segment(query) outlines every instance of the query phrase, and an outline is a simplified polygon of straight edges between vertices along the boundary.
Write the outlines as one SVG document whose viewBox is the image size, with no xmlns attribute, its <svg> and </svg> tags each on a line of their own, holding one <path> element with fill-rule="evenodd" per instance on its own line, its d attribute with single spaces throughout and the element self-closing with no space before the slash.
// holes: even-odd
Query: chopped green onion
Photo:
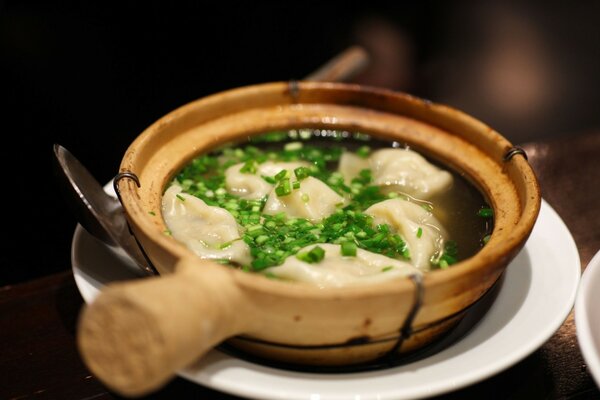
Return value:
<svg viewBox="0 0 600 400">
<path fill-rule="evenodd" d="M 419 227 L 417 231 L 416 236 L 417 238 L 421 238 L 423 233 L 423 231 L 421 227 Z"/>
<path fill-rule="evenodd" d="M 266 242 L 269 238 L 269 236 L 265 235 L 260 235 L 255 239 L 255 243 L 258 244 L 262 244 Z"/>
<path fill-rule="evenodd" d="M 252 268 L 257 271 L 260 270 L 264 269 L 273 265 L 266 259 L 254 259 L 251 263 Z"/>
<path fill-rule="evenodd" d="M 263 175 L 261 176 L 267 183 L 272 184 L 276 184 L 277 182 L 275 178 L 273 177 L 266 176 Z"/>
<path fill-rule="evenodd" d="M 286 169 L 284 169 L 282 170 L 274 176 L 274 178 L 276 181 L 280 181 L 284 179 L 285 178 L 289 178 L 289 171 Z"/>
<path fill-rule="evenodd" d="M 153 216 L 156 216 L 156 213 L 153 211 L 150 211 L 147 213 Z"/>
<path fill-rule="evenodd" d="M 284 196 L 288 195 L 292 192 L 292 188 L 289 178 L 284 178 L 286 179 L 282 179 L 280 183 L 275 189 L 277 196 Z"/>
<path fill-rule="evenodd" d="M 350 256 L 355 257 L 357 253 L 357 247 L 355 243 L 350 241 L 346 241 L 348 242 L 343 242 L 341 245 L 341 252 L 342 256 Z"/>
<path fill-rule="evenodd" d="M 306 167 L 299 167 L 295 169 L 294 168 L 294 173 L 297 179 L 300 181 L 308 177 L 310 173 L 310 169 Z"/>
<path fill-rule="evenodd" d="M 309 251 L 303 252 L 296 255 L 297 259 L 309 263 L 317 263 L 324 259 L 325 254 L 325 250 L 319 246 L 315 246 L 314 248 Z"/>
<path fill-rule="evenodd" d="M 494 214 L 492 209 L 490 208 L 481 208 L 477 213 L 478 216 L 481 217 L 485 218 L 489 218 L 493 217 Z"/>
<path fill-rule="evenodd" d="M 385 272 L 389 271 L 393 269 L 393 266 L 385 266 L 387 267 L 383 267 L 381 271 L 381 272 Z"/>
<path fill-rule="evenodd" d="M 382 233 L 388 233 L 390 232 L 390 228 L 389 225 L 385 224 L 380 224 L 378 225 L 377 226 L 377 230 Z"/>
<path fill-rule="evenodd" d="M 296 190 L 300 188 L 300 182 L 298 181 L 294 181 L 292 184 L 293 189 Z"/>
<path fill-rule="evenodd" d="M 185 198 L 179 194 L 176 194 L 176 196 L 179 200 L 183 202 L 184 200 L 185 202 Z"/>
<path fill-rule="evenodd" d="M 241 174 L 242 173 L 250 174 L 254 174 L 257 172 L 256 161 L 254 160 L 249 160 L 244 163 L 244 164 L 240 169 Z"/>
<path fill-rule="evenodd" d="M 363 158 L 367 158 L 369 156 L 371 149 L 370 147 L 365 145 L 366 146 L 361 146 L 361 147 L 357 149 L 356 153 L 359 157 Z"/>
</svg>

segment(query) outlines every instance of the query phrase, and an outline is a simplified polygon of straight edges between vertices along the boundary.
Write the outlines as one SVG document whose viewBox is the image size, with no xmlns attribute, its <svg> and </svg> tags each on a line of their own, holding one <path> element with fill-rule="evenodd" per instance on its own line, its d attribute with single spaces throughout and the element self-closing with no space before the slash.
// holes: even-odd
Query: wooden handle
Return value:
<svg viewBox="0 0 600 400">
<path fill-rule="evenodd" d="M 350 79 L 362 71 L 368 66 L 370 59 L 368 53 L 361 46 L 352 46 L 336 56 L 317 70 L 305 77 L 305 80 L 310 81 L 333 82 L 342 82 Z"/>
<path fill-rule="evenodd" d="M 84 308 L 80 317 L 78 333 L 78 343 L 80 352 L 89 369 L 110 388 L 126 396 L 140 396 L 158 388 L 172 378 L 176 371 L 189 365 L 217 344 L 227 338 L 243 332 L 251 323 L 250 313 L 243 308 L 247 305 L 228 268 L 207 263 L 199 266 L 196 259 L 196 263 L 183 261 L 179 263 L 173 275 L 114 284 L 106 287 L 90 305 Z"/>
</svg>

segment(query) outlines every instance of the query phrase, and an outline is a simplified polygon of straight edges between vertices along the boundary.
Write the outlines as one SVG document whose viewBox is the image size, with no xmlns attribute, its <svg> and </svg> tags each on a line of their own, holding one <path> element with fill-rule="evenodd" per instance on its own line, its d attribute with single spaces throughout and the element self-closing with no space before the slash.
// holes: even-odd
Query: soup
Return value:
<svg viewBox="0 0 600 400">
<path fill-rule="evenodd" d="M 163 196 L 163 215 L 170 234 L 201 257 L 276 279 L 305 282 L 324 287 L 372 283 L 444 268 L 472 255 L 487 242 L 493 221 L 493 213 L 480 193 L 460 175 L 445 169 L 398 142 L 385 142 L 361 133 L 304 129 L 267 133 L 250 139 L 248 143 L 227 146 L 196 158 L 179 172 Z"/>
</svg>

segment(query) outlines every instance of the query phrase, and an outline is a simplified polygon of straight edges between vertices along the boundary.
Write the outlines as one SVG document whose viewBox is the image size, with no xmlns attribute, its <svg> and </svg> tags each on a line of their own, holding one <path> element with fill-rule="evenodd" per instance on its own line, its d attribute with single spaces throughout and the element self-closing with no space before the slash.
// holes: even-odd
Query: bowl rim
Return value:
<svg viewBox="0 0 600 400">
<path fill-rule="evenodd" d="M 286 93 L 294 97 L 307 93 L 322 91 L 340 91 L 357 94 L 378 100 L 400 101 L 407 107 L 423 111 L 432 118 L 440 118 L 445 125 L 451 121 L 465 125 L 487 136 L 487 144 L 493 147 L 496 156 L 503 157 L 514 146 L 500 134 L 482 122 L 452 107 L 416 97 L 412 95 L 381 88 L 370 87 L 356 84 L 312 82 L 297 82 L 272 82 L 240 87 L 220 92 L 189 102 L 163 116 L 144 130 L 130 145 L 121 162 L 120 172 L 130 172 L 130 166 L 137 156 L 139 147 L 144 145 L 164 127 L 202 107 L 213 107 L 220 102 L 244 96 L 259 96 L 265 93 Z M 424 285 L 429 288 L 454 282 L 475 271 L 482 271 L 486 269 L 486 261 L 512 258 L 523 245 L 530 234 L 540 209 L 541 195 L 535 174 L 525 157 L 514 157 L 508 160 L 523 176 L 526 190 L 518 223 L 511 232 L 503 234 L 501 246 L 485 246 L 473 256 L 462 261 L 447 269 L 435 270 L 424 274 Z M 272 294 L 289 298 L 308 299 L 332 299 L 340 297 L 358 299 L 376 296 L 385 296 L 414 290 L 414 285 L 409 279 L 401 278 L 374 284 L 322 289 L 306 284 L 293 284 L 268 279 L 258 274 L 253 274 L 234 269 L 230 269 L 234 279 L 245 288 L 260 292 L 268 292 Z M 221 268 L 218 264 L 199 258 L 184 246 L 167 237 L 152 224 L 139 206 L 135 183 L 121 180 L 118 184 L 121 198 L 127 217 L 158 245 L 179 259 L 186 259 L 190 262 Z M 489 243 L 496 243 L 498 234 L 494 229 Z"/>
</svg>

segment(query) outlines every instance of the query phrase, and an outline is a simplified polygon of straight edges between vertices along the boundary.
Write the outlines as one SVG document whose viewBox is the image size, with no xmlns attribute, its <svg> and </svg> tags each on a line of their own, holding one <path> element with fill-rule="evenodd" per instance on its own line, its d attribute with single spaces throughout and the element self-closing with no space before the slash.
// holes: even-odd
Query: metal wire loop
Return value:
<svg viewBox="0 0 600 400">
<path fill-rule="evenodd" d="M 118 184 L 121 179 L 127 178 L 133 180 L 136 184 L 138 188 L 141 187 L 140 181 L 137 175 L 131 172 L 127 171 L 123 172 L 121 172 L 116 175 L 113 180 L 113 187 L 116 194 L 120 202 L 122 203 L 120 191 Z"/>
<path fill-rule="evenodd" d="M 388 353 L 391 357 L 400 349 L 404 341 L 411 337 L 413 330 L 413 323 L 415 318 L 423 303 L 424 293 L 424 287 L 421 275 L 414 274 L 409 276 L 410 279 L 415 286 L 415 293 L 412 307 L 407 316 L 400 330 L 400 334 L 398 340 L 394 346 Z"/>
<path fill-rule="evenodd" d="M 503 161 L 509 161 L 513 157 L 518 154 L 520 154 L 526 159 L 524 160 L 528 160 L 527 154 L 526 154 L 525 150 L 520 147 L 516 146 L 515 146 L 511 148 L 504 154 Z"/>
</svg>

